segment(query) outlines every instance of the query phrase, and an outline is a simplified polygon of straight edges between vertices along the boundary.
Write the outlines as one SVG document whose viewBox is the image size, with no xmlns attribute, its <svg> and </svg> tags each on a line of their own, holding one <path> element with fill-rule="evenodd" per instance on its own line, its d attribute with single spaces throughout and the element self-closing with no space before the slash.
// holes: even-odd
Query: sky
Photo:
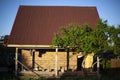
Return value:
<svg viewBox="0 0 120 80">
<path fill-rule="evenodd" d="M 116 28 L 119 24 L 120 26 L 120 0 L 0 0 L 0 36 L 9 35 L 10 35 L 11 30 L 16 16 L 18 9 L 20 5 L 27 5 L 42 6 L 96 6 L 96 7 L 98 11 L 99 16 L 102 20 L 106 20 L 108 21 L 108 25 L 114 25 Z"/>
</svg>

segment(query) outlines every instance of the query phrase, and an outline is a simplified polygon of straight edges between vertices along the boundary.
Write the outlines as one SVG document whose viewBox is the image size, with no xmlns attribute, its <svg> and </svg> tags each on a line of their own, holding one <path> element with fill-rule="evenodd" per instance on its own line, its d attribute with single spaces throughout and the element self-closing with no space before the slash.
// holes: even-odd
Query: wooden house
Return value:
<svg viewBox="0 0 120 80">
<path fill-rule="evenodd" d="M 51 50 L 52 40 L 53 38 L 55 33 L 60 31 L 61 27 L 72 23 L 73 24 L 78 24 L 82 25 L 87 23 L 89 25 L 93 28 L 96 27 L 99 17 L 96 7 L 82 7 L 64 6 L 20 6 L 17 13 L 11 32 L 9 38 L 8 43 L 8 47 L 14 47 L 16 48 L 15 65 L 16 74 L 17 74 L 18 68 L 18 63 L 29 69 L 35 70 L 38 71 L 49 71 L 47 72 L 53 71 L 57 76 L 58 70 L 59 70 L 63 72 L 68 70 L 72 70 L 73 71 L 81 68 L 81 60 L 78 58 L 81 58 L 82 54 L 78 54 L 74 55 L 73 54 L 71 51 L 68 55 L 64 50 L 56 48 L 52 49 Z M 21 55 L 21 59 L 19 61 L 18 57 L 18 53 L 22 54 Z M 71 56 L 69 59 L 67 56 L 67 55 Z"/>
</svg>

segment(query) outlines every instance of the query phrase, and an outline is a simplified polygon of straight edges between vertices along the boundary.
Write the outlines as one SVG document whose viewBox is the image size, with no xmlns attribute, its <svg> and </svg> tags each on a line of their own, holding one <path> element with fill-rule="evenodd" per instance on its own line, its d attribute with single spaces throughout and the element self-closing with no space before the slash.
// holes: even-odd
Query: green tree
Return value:
<svg viewBox="0 0 120 80">
<path fill-rule="evenodd" d="M 67 50 L 67 54 L 70 50 L 74 50 L 76 52 L 83 52 L 84 56 L 86 57 L 88 53 L 91 53 L 93 49 L 92 46 L 93 40 L 91 39 L 95 39 L 94 38 L 92 34 L 92 30 L 93 31 L 88 25 L 83 25 L 83 26 L 71 24 L 67 26 L 66 26 L 61 29 L 61 32 L 56 34 L 53 40 L 53 45 L 63 48 L 65 48 Z"/>
<path fill-rule="evenodd" d="M 57 33 L 53 39 L 53 45 L 56 46 L 63 48 L 67 49 L 66 50 L 70 49 L 68 50 L 74 50 L 76 52 L 83 52 L 84 56 L 86 56 L 90 53 L 92 53 L 96 54 L 102 51 L 107 52 L 105 51 L 112 50 L 116 53 L 118 53 L 120 50 L 120 26 L 117 28 L 116 28 L 113 26 L 108 26 L 107 24 L 107 20 L 105 21 L 100 20 L 97 25 L 96 28 L 92 29 L 91 30 L 90 26 L 86 25 L 82 25 L 82 26 L 74 24 L 71 24 L 67 26 L 65 26 L 62 28 L 60 33 Z"/>
<path fill-rule="evenodd" d="M 106 21 L 104 22 L 103 22 L 100 20 L 96 28 L 95 29 L 91 29 L 88 25 L 81 25 L 83 26 L 71 24 L 62 28 L 60 33 L 57 33 L 53 39 L 53 45 L 58 46 L 63 48 L 67 48 L 70 47 L 73 51 L 73 48 L 76 52 L 80 52 L 80 51 L 84 52 L 84 55 L 86 55 L 91 52 L 97 53 L 98 52 L 103 50 L 107 50 L 108 49 L 108 45 L 107 40 L 108 36 L 105 34 L 105 30 L 107 27 Z"/>
<path fill-rule="evenodd" d="M 108 49 L 108 35 L 104 34 L 106 33 L 106 29 L 108 26 L 107 25 L 107 21 L 103 21 L 101 19 L 97 25 L 97 26 L 93 31 L 92 33 L 93 37 L 92 41 L 93 40 L 91 47 L 92 47 L 92 50 L 95 54 L 101 51 L 102 51 L 106 52 Z"/>
<path fill-rule="evenodd" d="M 118 55 L 120 50 L 120 27 L 119 25 L 116 29 L 114 26 L 110 26 L 106 29 L 108 36 L 108 37 L 109 50 L 111 50 L 115 53 L 114 54 Z"/>
<path fill-rule="evenodd" d="M 3 46 L 7 46 L 8 39 L 9 35 L 4 35 L 6 36 L 2 36 L 0 37 L 0 41 L 1 41 Z"/>
</svg>

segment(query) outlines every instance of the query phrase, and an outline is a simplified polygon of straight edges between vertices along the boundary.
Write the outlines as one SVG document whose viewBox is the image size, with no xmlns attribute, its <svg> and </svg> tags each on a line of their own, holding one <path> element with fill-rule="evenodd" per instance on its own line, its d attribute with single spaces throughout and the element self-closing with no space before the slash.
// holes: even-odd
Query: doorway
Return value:
<svg viewBox="0 0 120 80">
<path fill-rule="evenodd" d="M 77 56 L 77 69 L 78 71 L 82 70 L 82 61 L 83 63 L 84 56 Z"/>
</svg>

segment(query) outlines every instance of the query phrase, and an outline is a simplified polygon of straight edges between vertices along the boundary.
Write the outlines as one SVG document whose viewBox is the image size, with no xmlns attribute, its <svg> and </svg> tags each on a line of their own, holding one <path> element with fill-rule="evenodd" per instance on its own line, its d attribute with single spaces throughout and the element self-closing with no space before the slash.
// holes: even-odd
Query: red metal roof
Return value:
<svg viewBox="0 0 120 80">
<path fill-rule="evenodd" d="M 87 23 L 93 28 L 95 27 L 99 19 L 99 16 L 96 7 L 79 7 L 61 6 L 20 6 L 15 20 L 13 25 L 12 29 L 8 42 L 8 44 L 28 45 L 50 45 L 52 44 L 52 40 L 54 36 L 54 34 L 60 30 L 61 26 L 64 26 L 71 23 L 75 24 L 79 24 L 82 25 L 86 23 Z"/>
</svg>

